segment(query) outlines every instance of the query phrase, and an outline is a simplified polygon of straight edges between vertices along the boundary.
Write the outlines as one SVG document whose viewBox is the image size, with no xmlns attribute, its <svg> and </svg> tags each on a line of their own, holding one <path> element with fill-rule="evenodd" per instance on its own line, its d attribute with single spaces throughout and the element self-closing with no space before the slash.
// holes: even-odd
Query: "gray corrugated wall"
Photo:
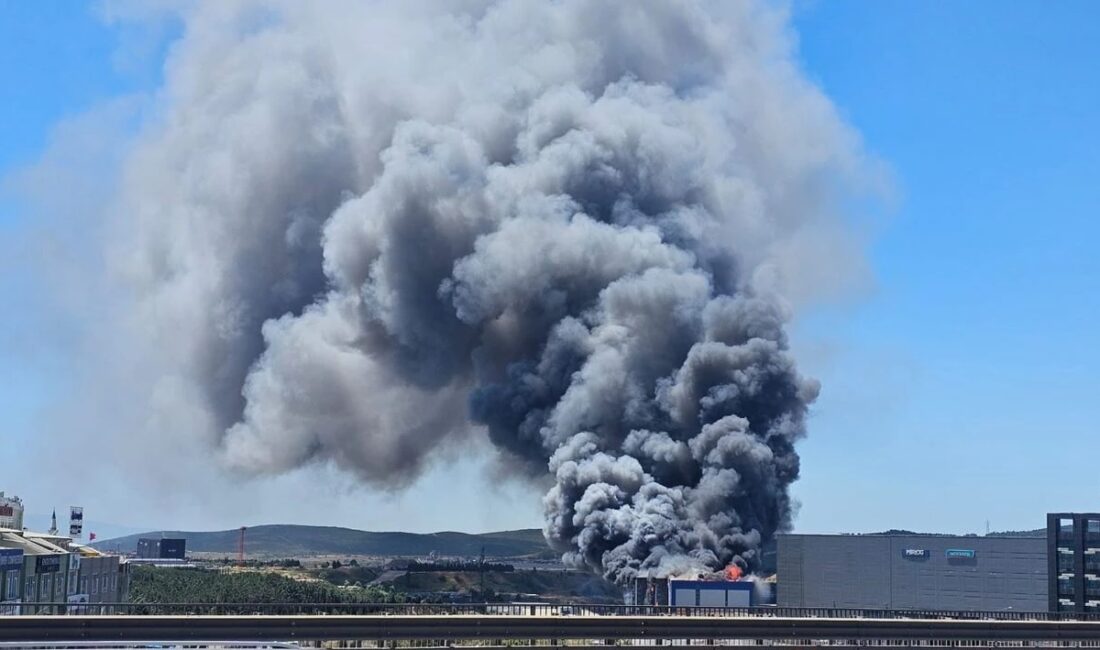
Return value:
<svg viewBox="0 0 1100 650">
<path fill-rule="evenodd" d="M 803 540 L 802 536 L 784 535 L 777 538 L 777 566 L 776 601 L 778 605 L 800 606 L 804 599 L 802 589 L 804 584 L 802 570 L 802 554 Z M 778 580 L 785 575 L 785 581 Z"/>
<path fill-rule="evenodd" d="M 782 535 L 778 541 L 778 605 L 798 607 L 857 607 L 861 608 L 995 610 L 1045 611 L 1047 607 L 1046 542 L 1041 538 L 991 538 L 971 537 Z M 947 549 L 974 550 L 974 560 L 946 558 Z M 904 549 L 926 550 L 927 558 L 904 557 Z"/>
</svg>

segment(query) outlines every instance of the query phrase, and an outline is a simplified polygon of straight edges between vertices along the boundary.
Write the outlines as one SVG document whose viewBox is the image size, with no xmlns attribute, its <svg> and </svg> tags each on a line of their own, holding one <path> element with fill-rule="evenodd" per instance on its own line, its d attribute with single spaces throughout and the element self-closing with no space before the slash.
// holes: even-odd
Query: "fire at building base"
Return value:
<svg viewBox="0 0 1100 650">
<path fill-rule="evenodd" d="M 774 605 L 775 601 L 773 585 L 770 581 L 752 576 L 742 576 L 740 572 L 722 573 L 701 577 L 675 577 L 671 578 L 639 577 L 635 579 L 632 593 L 627 594 L 626 600 L 628 604 L 648 606 L 695 607 L 729 608 Z"/>
</svg>

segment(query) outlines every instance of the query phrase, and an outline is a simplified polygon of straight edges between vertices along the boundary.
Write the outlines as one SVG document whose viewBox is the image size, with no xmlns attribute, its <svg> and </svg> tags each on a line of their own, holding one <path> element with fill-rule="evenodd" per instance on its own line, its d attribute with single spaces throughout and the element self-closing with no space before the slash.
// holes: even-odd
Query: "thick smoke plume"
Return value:
<svg viewBox="0 0 1100 650">
<path fill-rule="evenodd" d="M 752 3 L 618 0 L 265 3 L 216 1 L 183 8 L 184 33 L 170 53 L 156 115 L 131 154 L 118 207 L 115 255 L 137 291 L 132 322 L 154 342 L 166 386 L 191 409 L 188 421 L 237 469 L 276 474 L 313 462 L 330 462 L 379 487 L 412 482 L 443 442 L 484 431 L 514 470 L 554 482 L 544 501 L 546 539 L 570 561 L 621 582 L 637 574 L 758 565 L 758 548 L 791 520 L 789 486 L 799 475 L 798 442 L 818 386 L 798 373 L 784 331 L 791 305 L 846 265 L 843 228 L 830 214 L 837 188 L 856 166 L 856 146 L 830 105 L 795 67 L 783 14 Z"/>
</svg>

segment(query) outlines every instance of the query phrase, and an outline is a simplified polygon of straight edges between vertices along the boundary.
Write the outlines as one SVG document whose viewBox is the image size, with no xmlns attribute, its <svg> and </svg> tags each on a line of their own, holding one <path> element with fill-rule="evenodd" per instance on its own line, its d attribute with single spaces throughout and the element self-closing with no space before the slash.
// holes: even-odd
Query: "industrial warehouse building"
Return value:
<svg viewBox="0 0 1100 650">
<path fill-rule="evenodd" d="M 136 554 L 139 559 L 165 559 L 184 560 L 186 555 L 186 538 L 140 538 L 137 543 Z"/>
<path fill-rule="evenodd" d="M 748 607 L 775 604 L 771 598 L 773 591 L 772 584 L 743 580 L 654 578 L 640 576 L 635 579 L 633 592 L 627 594 L 627 604 L 655 606 L 726 608 Z"/>
<path fill-rule="evenodd" d="M 1100 612 L 1100 513 L 1052 513 L 1047 516 L 1048 591 L 1050 611 L 1086 613 Z"/>
<path fill-rule="evenodd" d="M 669 596 L 669 605 L 675 607 L 702 607 L 723 608 L 748 607 L 762 603 L 754 597 L 755 591 L 753 582 L 719 580 L 715 581 L 693 580 L 674 580 L 668 580 Z"/>
<path fill-rule="evenodd" d="M 888 534 L 862 535 L 813 535 L 789 534 L 778 537 L 778 605 L 794 607 L 836 607 L 878 609 L 916 609 L 1002 611 L 1046 611 L 1048 607 L 1048 584 L 1047 539 L 1043 537 L 995 537 Z"/>
</svg>

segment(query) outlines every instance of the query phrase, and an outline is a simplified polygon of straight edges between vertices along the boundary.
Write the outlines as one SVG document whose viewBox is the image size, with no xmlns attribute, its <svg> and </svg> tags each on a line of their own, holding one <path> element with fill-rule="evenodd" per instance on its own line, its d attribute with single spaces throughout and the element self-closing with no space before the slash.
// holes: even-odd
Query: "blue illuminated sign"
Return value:
<svg viewBox="0 0 1100 650">
<path fill-rule="evenodd" d="M 947 549 L 945 554 L 948 559 L 972 559 L 976 557 L 976 551 L 969 549 Z"/>
<path fill-rule="evenodd" d="M 19 549 L 0 548 L 0 571 L 21 567 L 23 562 L 23 551 Z"/>
</svg>

